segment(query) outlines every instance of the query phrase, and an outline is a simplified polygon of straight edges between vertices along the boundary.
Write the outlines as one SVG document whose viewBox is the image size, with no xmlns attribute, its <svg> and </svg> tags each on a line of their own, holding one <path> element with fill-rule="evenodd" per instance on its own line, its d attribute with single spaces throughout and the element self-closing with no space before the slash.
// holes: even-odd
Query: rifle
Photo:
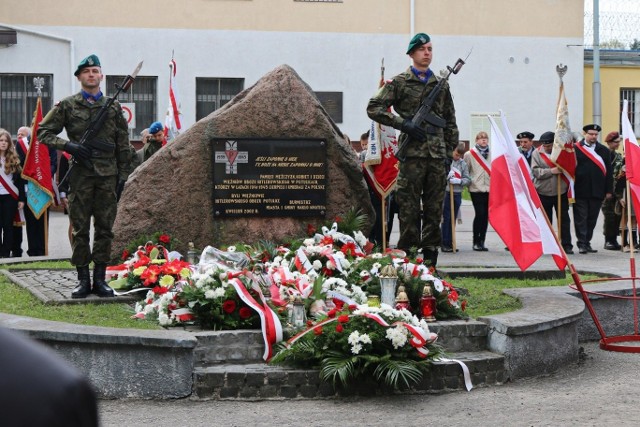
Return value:
<svg viewBox="0 0 640 427">
<path fill-rule="evenodd" d="M 456 62 L 453 67 L 447 66 L 448 73 L 439 80 L 437 84 L 423 100 L 420 107 L 411 120 L 411 122 L 422 128 L 425 122 L 433 127 L 444 128 L 446 125 L 446 120 L 438 116 L 432 112 L 433 105 L 451 74 L 457 74 L 465 63 L 471 52 L 470 51 L 464 61 L 460 57 Z M 411 138 L 407 134 L 407 138 L 403 139 L 399 144 L 395 156 L 402 163 L 406 158 L 406 150 Z"/>
<path fill-rule="evenodd" d="M 121 92 L 126 91 L 129 89 L 143 65 L 143 60 L 137 66 L 131 75 L 127 75 L 121 84 L 115 83 L 116 93 L 108 99 L 99 112 L 90 123 L 84 132 L 78 144 L 102 151 L 111 152 L 115 150 L 115 145 L 105 141 L 98 140 L 95 138 L 102 127 L 108 115 L 109 110 Z M 75 164 L 81 164 L 90 169 L 94 166 L 90 160 L 77 159 L 71 156 L 68 171 L 57 186 L 61 186 L 68 178 L 72 169 Z"/>
</svg>

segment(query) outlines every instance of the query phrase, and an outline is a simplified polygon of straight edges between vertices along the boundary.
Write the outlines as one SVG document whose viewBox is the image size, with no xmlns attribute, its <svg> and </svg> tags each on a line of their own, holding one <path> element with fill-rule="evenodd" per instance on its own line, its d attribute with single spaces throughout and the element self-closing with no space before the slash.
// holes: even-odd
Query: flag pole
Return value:
<svg viewBox="0 0 640 427">
<path fill-rule="evenodd" d="M 386 195 L 382 196 L 381 194 L 381 210 L 382 234 L 382 253 L 386 253 L 387 247 L 388 242 L 386 241 L 387 227 L 386 202 L 385 204 Z M 384 63 L 384 56 L 381 60 L 381 76 L 379 86 L 381 88 L 384 84 L 384 74 L 385 70 Z M 378 135 L 381 135 L 382 133 L 380 124 L 378 123 L 376 127 L 378 131 Z"/>
<path fill-rule="evenodd" d="M 44 225 L 43 229 L 44 235 L 44 255 L 47 256 L 49 255 L 48 248 L 48 238 L 49 230 L 48 215 L 49 207 L 47 207 L 43 213 L 44 217 Z M 37 104 L 40 104 L 40 109 L 41 107 L 42 88 L 44 87 L 44 78 L 40 77 L 36 77 L 33 81 L 37 94 Z M 37 106 L 34 115 L 34 121 L 36 120 L 37 112 Z M 32 129 L 33 129 L 36 124 L 37 123 L 32 123 Z M 51 178 L 53 181 L 53 176 Z"/>
<path fill-rule="evenodd" d="M 624 196 L 627 220 L 627 241 L 629 244 L 630 252 L 629 250 L 630 271 L 632 283 L 633 299 L 634 323 L 634 333 L 638 335 L 638 301 L 636 297 L 636 282 L 635 251 L 635 243 L 632 234 L 633 226 L 631 209 L 632 211 L 632 197 L 628 197 L 630 194 L 630 184 L 628 180 L 626 180 L 625 187 L 625 194 Z"/>
<path fill-rule="evenodd" d="M 559 173 L 557 176 L 557 206 L 556 210 L 557 220 L 557 237 L 561 237 L 561 212 L 562 208 L 561 201 L 561 177 Z M 556 110 L 556 115 L 557 117 L 557 112 L 560 106 L 561 99 L 563 88 L 563 77 L 566 73 L 569 68 L 561 63 L 556 66 L 556 71 L 558 75 L 560 80 L 558 100 Z M 549 229 L 553 230 L 552 225 Z M 564 247 L 563 250 L 564 253 Z"/>
<path fill-rule="evenodd" d="M 555 233 L 551 233 L 554 237 L 561 253 L 566 260 L 572 279 L 577 289 L 580 293 L 589 312 L 599 333 L 602 340 L 606 340 L 606 334 L 598 320 L 597 316 L 586 291 L 584 289 L 579 275 L 573 263 L 569 258 L 560 242 L 558 237 Z M 543 215 L 550 230 L 554 230 L 553 229 L 545 210 L 541 209 Z"/>
<path fill-rule="evenodd" d="M 450 204 L 450 214 L 452 238 L 452 248 L 454 254 L 457 250 L 456 247 L 456 240 L 455 211 L 454 203 L 453 184 L 449 182 Z"/>
<path fill-rule="evenodd" d="M 557 233 L 561 238 L 561 208 L 562 210 L 561 201 L 562 203 L 561 196 L 561 179 L 560 175 L 556 175 L 557 181 L 557 206 L 556 210 L 557 222 Z"/>
</svg>

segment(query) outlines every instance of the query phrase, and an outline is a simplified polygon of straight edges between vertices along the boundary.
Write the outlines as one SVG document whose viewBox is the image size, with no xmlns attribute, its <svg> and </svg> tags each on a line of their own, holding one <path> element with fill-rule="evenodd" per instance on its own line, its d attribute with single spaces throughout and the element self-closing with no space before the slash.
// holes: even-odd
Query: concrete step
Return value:
<svg viewBox="0 0 640 427">
<path fill-rule="evenodd" d="M 199 331 L 194 334 L 199 342 L 194 352 L 195 358 L 194 362 L 197 367 L 204 367 L 225 364 L 246 364 L 261 363 L 264 350 L 264 343 L 260 330 L 233 330 L 231 331 Z M 451 321 L 441 321 L 430 324 L 430 330 L 440 335 L 437 342 L 444 347 L 447 352 L 480 351 L 487 349 L 487 340 L 488 328 L 485 323 L 474 320 L 455 320 Z"/>
<path fill-rule="evenodd" d="M 347 392 L 334 388 L 331 384 L 321 381 L 317 370 L 307 370 L 268 365 L 263 363 L 249 364 L 221 364 L 213 366 L 201 366 L 194 369 L 194 383 L 192 397 L 200 399 L 235 399 L 252 400 L 309 399 L 329 398 L 344 395 L 386 395 L 399 393 L 418 394 L 452 391 L 465 389 L 463 371 L 459 364 L 453 361 L 438 361 L 433 363 L 429 371 L 423 378 L 421 382 L 410 389 L 396 391 L 378 386 L 373 380 Z M 486 351 L 469 352 L 451 353 L 448 358 L 462 361 L 467 365 L 474 387 L 499 384 L 505 380 L 504 356 Z"/>
</svg>

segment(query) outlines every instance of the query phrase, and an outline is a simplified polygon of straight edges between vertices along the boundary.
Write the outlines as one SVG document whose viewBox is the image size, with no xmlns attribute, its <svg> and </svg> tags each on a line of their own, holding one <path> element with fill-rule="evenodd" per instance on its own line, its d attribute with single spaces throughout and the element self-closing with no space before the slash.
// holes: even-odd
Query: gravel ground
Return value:
<svg viewBox="0 0 640 427">
<path fill-rule="evenodd" d="M 381 398 L 361 398 L 344 400 L 304 401 L 265 401 L 257 402 L 176 400 L 172 401 L 104 400 L 100 402 L 103 426 L 248 426 L 252 425 L 309 426 L 385 426 L 389 425 L 418 426 L 432 425 L 443 426 L 578 426 L 639 425 L 632 413 L 632 409 L 637 402 L 640 379 L 634 374 L 640 355 L 599 350 L 597 342 L 583 343 L 584 353 L 581 362 L 549 376 L 520 380 L 500 386 L 474 389 L 470 392 L 458 392 L 440 395 L 396 396 Z"/>
</svg>

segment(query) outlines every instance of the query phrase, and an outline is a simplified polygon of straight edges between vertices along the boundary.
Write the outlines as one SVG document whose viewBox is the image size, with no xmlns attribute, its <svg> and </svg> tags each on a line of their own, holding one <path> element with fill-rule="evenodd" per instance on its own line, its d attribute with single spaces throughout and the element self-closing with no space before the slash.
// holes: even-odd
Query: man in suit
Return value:
<svg viewBox="0 0 640 427">
<path fill-rule="evenodd" d="M 530 167 L 531 166 L 532 156 L 534 149 L 533 143 L 533 139 L 535 136 L 533 133 L 526 131 L 517 134 L 517 137 L 519 145 L 519 150 L 520 152 L 526 160 Z"/>
<path fill-rule="evenodd" d="M 601 127 L 596 124 L 590 124 L 583 127 L 584 138 L 575 145 L 575 150 L 577 163 L 575 181 L 575 203 L 573 207 L 574 225 L 578 249 L 580 254 L 594 253 L 598 251 L 592 248 L 590 243 L 603 200 L 612 198 L 613 190 L 613 175 L 610 158 L 610 152 L 608 148 L 598 142 L 598 138 Z"/>
<path fill-rule="evenodd" d="M 89 381 L 73 367 L 49 349 L 11 330 L 0 328 L 0 364 L 3 370 L 0 391 L 0 401 L 3 409 L 0 424 L 7 427 L 19 426 L 42 427 L 73 427 L 77 426 L 90 427 L 99 426 L 99 419 L 96 395 Z"/>
</svg>

